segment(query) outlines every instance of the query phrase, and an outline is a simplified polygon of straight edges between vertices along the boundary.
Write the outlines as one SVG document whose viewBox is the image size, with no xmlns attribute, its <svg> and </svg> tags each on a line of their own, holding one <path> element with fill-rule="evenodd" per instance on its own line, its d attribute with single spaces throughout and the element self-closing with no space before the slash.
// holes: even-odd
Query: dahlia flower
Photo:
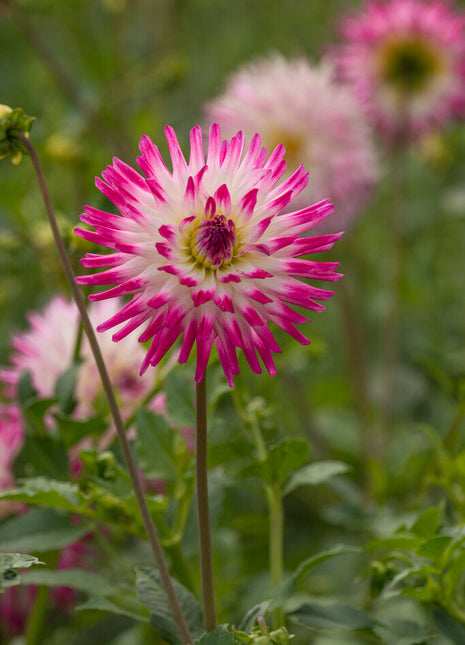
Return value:
<svg viewBox="0 0 465 645">
<path fill-rule="evenodd" d="M 345 42 L 336 50 L 335 55 L 340 77 L 352 84 L 372 120 L 382 132 L 397 140 L 403 137 L 413 138 L 435 126 L 441 125 L 450 119 L 465 114 L 465 14 L 458 14 L 443 0 L 392 0 L 388 2 L 368 2 L 362 12 L 346 18 L 340 29 Z"/>
<path fill-rule="evenodd" d="M 14 459 L 21 448 L 24 438 L 21 416 L 18 406 L 11 404 L 6 404 L 0 403 L 0 490 L 5 490 L 13 487 L 15 482 L 13 470 L 13 465 Z M 4 501 L 0 501 L 0 517 L 8 514 L 14 511 L 18 508 L 18 504 L 14 502 Z"/>
<path fill-rule="evenodd" d="M 294 167 L 303 162 L 310 172 L 310 182 L 294 203 L 302 205 L 330 196 L 335 205 L 335 215 L 325 222 L 325 233 L 331 225 L 345 229 L 361 211 L 370 197 L 378 176 L 377 160 L 371 136 L 360 105 L 350 89 L 335 83 L 333 66 L 327 61 L 313 66 L 305 59 L 287 60 L 278 54 L 268 58 L 260 59 L 239 69 L 230 79 L 222 95 L 205 106 L 207 118 L 220 124 L 225 135 L 232 136 L 240 126 L 248 138 L 258 131 L 267 147 L 272 149 L 279 143 L 285 144 L 287 166 Z"/>
<path fill-rule="evenodd" d="M 6 394 L 14 397 L 21 372 L 26 370 L 30 372 L 33 386 L 41 397 L 45 398 L 54 396 L 56 381 L 72 364 L 79 323 L 79 314 L 75 304 L 60 296 L 55 296 L 46 306 L 42 312 L 32 312 L 28 314 L 29 329 L 15 334 L 12 340 L 13 353 L 10 358 L 11 366 L 0 370 L 0 379 L 6 387 Z M 140 363 L 145 355 L 143 348 L 136 342 L 130 339 L 116 348 L 109 334 L 103 334 L 100 340 L 100 344 L 110 377 L 118 393 L 123 413 L 130 414 L 142 401 L 154 385 L 151 378 L 140 379 L 138 372 Z M 84 337 L 81 350 L 82 363 L 79 367 L 75 394 L 77 405 L 74 415 L 81 418 L 91 415 L 94 410 L 96 401 L 102 390 L 100 379 L 87 339 Z M 123 305 L 118 300 L 92 304 L 89 308 L 89 314 L 93 325 L 103 317 L 114 316 Z"/>
<path fill-rule="evenodd" d="M 219 125 L 214 124 L 210 130 L 206 160 L 204 155 L 201 127 L 195 126 L 190 133 L 191 151 L 187 163 L 172 127 L 165 129 L 173 170 L 168 170 L 157 148 L 147 136 L 142 137 L 138 162 L 147 179 L 118 159 L 102 173 L 104 181 L 97 179 L 97 186 L 120 210 L 119 216 L 87 206 L 80 220 L 95 229 L 76 228 L 77 235 L 112 249 L 112 254 L 87 254 L 82 261 L 86 268 L 110 267 L 102 272 L 78 277 L 78 283 L 88 285 L 116 285 L 106 291 L 91 295 L 89 299 L 96 301 L 129 294 L 133 297 L 119 312 L 97 327 L 100 332 L 125 323 L 112 337 L 117 342 L 144 324 L 139 341 L 150 343 L 140 370 L 142 374 L 159 361 L 182 335 L 179 363 L 186 362 L 195 343 L 197 352 L 195 380 L 201 382 L 214 344 L 229 384 L 233 386 L 233 375 L 240 372 L 235 348 L 241 348 L 253 372 L 262 372 L 256 351 L 270 373 L 276 372 L 271 353 L 281 351 L 267 325 L 273 322 L 303 344 L 310 342 L 294 325 L 308 320 L 285 303 L 319 311 L 325 308 L 314 299 L 327 300 L 333 292 L 298 281 L 300 277 L 331 281 L 338 280 L 337 263 L 312 261 L 298 256 L 329 249 L 341 234 L 299 238 L 299 233 L 306 231 L 332 211 L 334 207 L 325 200 L 301 210 L 285 214 L 279 214 L 307 184 L 307 174 L 302 165 L 284 182 L 277 184 L 286 170 L 284 146 L 278 145 L 269 157 L 257 134 L 246 149 L 241 131 L 229 141 L 221 141 Z"/>
</svg>

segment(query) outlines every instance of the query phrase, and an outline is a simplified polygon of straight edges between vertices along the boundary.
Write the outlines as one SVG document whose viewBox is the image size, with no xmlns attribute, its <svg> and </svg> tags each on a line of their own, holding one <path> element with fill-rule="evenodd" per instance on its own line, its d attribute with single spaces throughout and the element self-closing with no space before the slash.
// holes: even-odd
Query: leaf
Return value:
<svg viewBox="0 0 465 645">
<path fill-rule="evenodd" d="M 259 604 L 258 604 L 253 607 L 246 613 L 241 622 L 238 629 L 240 631 L 246 632 L 250 632 L 254 626 L 258 616 L 266 617 L 265 616 L 271 603 L 270 601 L 265 601 Z"/>
<path fill-rule="evenodd" d="M 174 441 L 176 433 L 167 423 L 163 417 L 145 409 L 140 409 L 136 415 L 137 436 L 136 447 L 140 464 L 146 476 L 155 477 L 171 481 L 177 480 L 177 472 L 174 454 Z"/>
<path fill-rule="evenodd" d="M 22 371 L 19 378 L 18 387 L 18 399 L 21 406 L 23 407 L 29 400 L 37 397 L 37 393 L 33 386 L 32 381 L 31 373 L 28 371 Z"/>
<path fill-rule="evenodd" d="M 104 596 L 109 595 L 115 592 L 115 582 L 109 581 L 102 576 L 94 572 L 80 569 L 61 569 L 55 570 L 45 569 L 43 570 L 37 570 L 28 572 L 22 575 L 22 584 L 53 587 L 67 587 L 82 591 L 90 594 L 94 593 Z"/>
<path fill-rule="evenodd" d="M 235 641 L 234 634 L 228 631 L 225 625 L 221 625 L 211 632 L 203 634 L 200 638 L 195 640 L 194 643 L 196 645 L 234 645 Z"/>
<path fill-rule="evenodd" d="M 39 552 L 55 550 L 59 550 L 80 539 L 88 530 L 86 526 L 72 524 L 68 516 L 49 509 L 32 509 L 26 514 L 13 517 L 0 527 L 0 551 L 10 551 L 14 549 L 26 552 Z"/>
<path fill-rule="evenodd" d="M 187 427 L 195 425 L 195 416 L 194 401 L 195 395 L 192 380 L 180 375 L 178 371 L 174 370 L 168 375 L 164 387 L 167 398 L 168 415 L 173 424 L 179 428 Z"/>
<path fill-rule="evenodd" d="M 108 426 L 105 418 L 101 416 L 97 416 L 84 420 L 79 420 L 71 418 L 59 413 L 55 413 L 54 415 L 61 439 L 68 449 L 78 443 L 83 437 L 94 436 L 101 436 Z"/>
<path fill-rule="evenodd" d="M 415 550 L 419 548 L 423 541 L 418 537 L 407 534 L 408 535 L 395 535 L 385 538 L 381 538 L 373 540 L 366 545 L 366 548 L 370 550 L 382 549 L 389 550 L 407 550 L 405 551 Z"/>
<path fill-rule="evenodd" d="M 28 399 L 22 408 L 23 416 L 25 422 L 28 435 L 38 435 L 47 436 L 47 430 L 44 419 L 46 412 L 57 402 L 57 398 L 48 398 L 44 399 L 38 398 Z"/>
<path fill-rule="evenodd" d="M 342 462 L 336 461 L 321 461 L 316 463 L 310 464 L 302 468 L 293 474 L 283 489 L 283 495 L 286 495 L 297 488 L 304 485 L 317 485 L 327 481 L 334 476 L 346 473 L 349 469 L 348 465 Z"/>
<path fill-rule="evenodd" d="M 319 629 L 343 629 L 352 630 L 368 628 L 372 628 L 373 624 L 371 618 L 365 611 L 345 605 L 335 604 L 328 605 L 308 602 L 304 604 L 297 610 L 290 614 L 303 623 Z"/>
<path fill-rule="evenodd" d="M 131 593 L 122 591 L 108 597 L 91 595 L 87 601 L 77 606 L 76 610 L 80 611 L 89 610 L 99 610 L 129 617 L 139 621 L 149 623 L 150 619 L 150 614 L 144 605 Z"/>
<path fill-rule="evenodd" d="M 308 442 L 302 439 L 289 438 L 272 445 L 268 450 L 268 455 L 266 459 L 262 461 L 258 461 L 242 471 L 245 476 L 259 476 L 268 484 L 281 486 L 292 472 L 307 461 L 310 450 Z"/>
<path fill-rule="evenodd" d="M 82 362 L 81 360 L 75 362 L 56 380 L 55 387 L 55 394 L 58 400 L 59 408 L 62 413 L 66 415 L 72 413 L 76 405 L 76 401 L 74 395 L 78 372 Z"/>
<path fill-rule="evenodd" d="M 19 486 L 8 491 L 0 492 L 0 499 L 6 499 L 55 508 L 60 508 L 66 510 L 75 511 L 79 505 L 79 489 L 77 485 L 67 482 L 58 481 L 42 477 L 38 477 L 21 481 Z"/>
<path fill-rule="evenodd" d="M 426 643 L 430 635 L 428 627 L 415 622 L 404 620 L 392 619 L 372 627 L 375 634 L 380 637 L 385 645 L 417 645 L 421 643 Z"/>
<path fill-rule="evenodd" d="M 465 642 L 465 628 L 454 618 L 441 607 L 436 606 L 433 611 L 433 619 L 437 628 L 448 640 L 456 645 L 463 645 Z"/>
<path fill-rule="evenodd" d="M 34 565 L 43 565 L 44 563 L 34 556 L 18 553 L 0 553 L 0 593 L 5 587 L 15 586 L 21 583 L 21 578 L 15 569 L 19 569 L 28 568 Z"/>
<path fill-rule="evenodd" d="M 14 468 L 15 473 L 17 478 L 26 477 L 49 477 L 57 480 L 66 481 L 69 479 L 68 456 L 66 449 L 63 443 L 56 438 L 49 435 L 33 435 L 27 437 L 20 452 L 16 458 Z"/>
<path fill-rule="evenodd" d="M 171 643 L 178 643 L 180 638 L 176 623 L 173 618 L 170 606 L 165 592 L 162 586 L 160 574 L 157 570 L 149 567 L 136 567 L 136 585 L 138 596 L 152 614 L 150 622 L 161 638 Z M 185 587 L 176 581 L 172 580 L 178 599 L 185 616 L 188 627 L 194 638 L 200 636 L 204 630 L 202 609 L 192 593 L 188 591 Z"/>
<path fill-rule="evenodd" d="M 435 564 L 439 565 L 443 554 L 451 543 L 453 538 L 449 536 L 435 536 L 422 544 L 417 551 L 417 555 L 422 558 L 426 558 L 432 560 Z"/>
<path fill-rule="evenodd" d="M 292 576 L 295 582 L 298 582 L 312 570 L 319 565 L 328 560 L 338 556 L 352 553 L 359 553 L 361 549 L 354 547 L 342 545 L 339 545 L 330 550 L 321 552 L 303 561 L 298 567 Z"/>
<path fill-rule="evenodd" d="M 418 536 L 428 538 L 433 536 L 439 528 L 443 517 L 443 506 L 440 505 L 436 507 L 429 508 L 419 516 L 411 528 L 411 532 Z"/>
</svg>

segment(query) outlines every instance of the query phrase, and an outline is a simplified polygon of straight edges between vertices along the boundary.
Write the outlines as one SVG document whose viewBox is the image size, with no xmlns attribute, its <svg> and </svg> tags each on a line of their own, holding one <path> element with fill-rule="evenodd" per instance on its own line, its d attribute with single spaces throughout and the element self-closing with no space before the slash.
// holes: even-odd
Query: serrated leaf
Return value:
<svg viewBox="0 0 465 645">
<path fill-rule="evenodd" d="M 149 567 L 136 567 L 136 585 L 138 596 L 150 612 L 151 616 L 151 624 L 160 636 L 162 638 L 170 643 L 178 643 L 180 638 L 177 626 L 174 620 L 166 594 L 162 586 L 160 574 L 157 570 Z M 192 593 L 188 591 L 185 587 L 176 581 L 172 580 L 176 594 L 186 619 L 187 624 L 193 637 L 198 637 L 204 630 L 202 609 Z"/>
<path fill-rule="evenodd" d="M 129 617 L 139 621 L 149 623 L 150 621 L 150 614 L 144 605 L 131 593 L 121 591 L 116 594 L 112 594 L 110 597 L 96 596 L 91 595 L 87 601 L 75 607 L 77 611 L 92 610 L 99 610 Z"/>
<path fill-rule="evenodd" d="M 453 538 L 449 536 L 435 536 L 425 542 L 418 548 L 417 555 L 422 558 L 426 558 L 432 560 L 435 564 L 439 565 L 442 557 L 445 551 L 451 543 Z"/>
<path fill-rule="evenodd" d="M 194 641 L 195 645 L 234 645 L 235 641 L 234 634 L 228 631 L 225 625 L 221 625 L 211 632 L 203 634 L 200 638 Z"/>
<path fill-rule="evenodd" d="M 172 481 L 176 480 L 177 474 L 174 452 L 175 431 L 171 428 L 163 417 L 145 409 L 140 409 L 136 415 L 137 437 L 136 447 L 140 464 L 146 476 L 154 477 Z"/>
<path fill-rule="evenodd" d="M 38 477 L 21 481 L 19 487 L 6 491 L 0 492 L 0 499 L 8 499 L 33 504 L 46 506 L 52 508 L 60 508 L 66 510 L 75 511 L 79 505 L 79 489 L 77 485 L 72 483 L 59 481 L 42 477 Z"/>
<path fill-rule="evenodd" d="M 20 584 L 21 578 L 15 569 L 20 569 L 29 568 L 34 565 L 43 565 L 44 563 L 34 556 L 18 553 L 0 553 L 0 593 L 7 587 L 19 585 Z"/>
<path fill-rule="evenodd" d="M 96 436 L 101 436 L 108 426 L 105 418 L 101 416 L 97 416 L 84 420 L 79 420 L 71 418 L 59 413 L 54 414 L 61 440 L 67 448 L 76 445 L 83 437 Z"/>
<path fill-rule="evenodd" d="M 465 642 L 465 628 L 454 618 L 441 607 L 436 606 L 433 611 L 433 619 L 437 628 L 449 641 L 455 645 L 463 645 Z"/>
<path fill-rule="evenodd" d="M 78 372 L 82 361 L 76 361 L 58 378 L 55 384 L 55 394 L 58 400 L 60 412 L 66 415 L 72 413 L 76 405 L 76 401 L 74 396 Z"/>
<path fill-rule="evenodd" d="M 81 538 L 88 530 L 86 526 L 81 526 L 71 523 L 69 517 L 49 509 L 32 509 L 24 515 L 15 516 L 0 526 L 0 551 L 10 551 L 14 549 L 26 552 L 41 552 L 55 550 L 60 550 Z"/>
<path fill-rule="evenodd" d="M 317 485 L 325 482 L 337 475 L 345 474 L 349 469 L 349 466 L 343 462 L 335 461 L 323 461 L 310 464 L 293 473 L 283 490 L 283 495 L 287 495 L 298 487 L 306 485 Z"/>
<path fill-rule="evenodd" d="M 327 604 L 311 603 L 309 602 L 302 605 L 298 610 L 291 612 L 291 615 L 301 622 L 316 628 L 323 629 L 340 629 L 353 630 L 371 628 L 373 623 L 369 615 L 363 610 L 345 605 L 337 604 Z"/>
</svg>

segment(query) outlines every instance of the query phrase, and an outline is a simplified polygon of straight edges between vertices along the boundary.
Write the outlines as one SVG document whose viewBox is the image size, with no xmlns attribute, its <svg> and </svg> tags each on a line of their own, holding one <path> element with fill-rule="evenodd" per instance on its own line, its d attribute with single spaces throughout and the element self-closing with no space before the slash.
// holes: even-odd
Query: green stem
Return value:
<svg viewBox="0 0 465 645">
<path fill-rule="evenodd" d="M 42 636 L 49 606 L 49 599 L 51 592 L 51 588 L 46 586 L 42 586 L 38 588 L 33 607 L 28 619 L 26 628 L 25 645 L 38 645 L 41 641 Z M 59 559 L 59 551 L 50 554 L 50 556 L 47 560 L 48 568 L 55 569 Z"/>
<path fill-rule="evenodd" d="M 207 411 L 206 388 L 206 374 L 196 388 L 196 471 L 197 501 L 199 532 L 203 607 L 205 627 L 207 632 L 213 631 L 217 627 L 214 587 L 209 510 L 207 456 Z"/>
<path fill-rule="evenodd" d="M 74 299 L 81 315 L 83 326 L 99 372 L 120 443 L 122 452 L 132 484 L 136 499 L 150 544 L 174 618 L 179 629 L 184 644 L 192 644 L 192 638 L 183 612 L 176 595 L 156 529 L 146 502 L 142 485 L 132 453 L 123 422 L 116 400 L 112 386 L 93 327 L 90 321 L 83 296 L 75 281 L 74 273 L 56 222 L 54 211 L 41 164 L 35 149 L 27 137 L 20 133 L 19 137 L 30 155 L 36 174 L 47 214 L 61 261 Z"/>
<path fill-rule="evenodd" d="M 271 485 L 264 482 L 264 488 L 267 501 L 269 516 L 269 562 L 271 582 L 274 589 L 279 588 L 283 582 L 283 541 L 284 517 L 281 490 L 279 484 Z M 265 442 L 257 422 L 255 418 L 251 418 L 249 421 L 259 460 L 264 462 L 267 458 L 267 451 Z M 284 613 L 281 607 L 276 607 L 273 612 L 273 625 L 274 629 L 280 629 L 284 624 Z"/>
</svg>

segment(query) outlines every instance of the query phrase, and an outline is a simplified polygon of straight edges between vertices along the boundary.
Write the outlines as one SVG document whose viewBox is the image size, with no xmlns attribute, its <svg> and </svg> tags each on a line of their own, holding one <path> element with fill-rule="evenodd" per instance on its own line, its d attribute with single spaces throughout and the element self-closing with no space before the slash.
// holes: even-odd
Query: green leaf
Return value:
<svg viewBox="0 0 465 645">
<path fill-rule="evenodd" d="M 21 578 L 15 569 L 21 569 L 28 568 L 34 565 L 43 565 L 44 563 L 34 556 L 18 553 L 0 553 L 0 592 L 2 592 L 4 588 L 20 584 Z"/>
<path fill-rule="evenodd" d="M 18 400 L 22 408 L 29 400 L 37 398 L 37 393 L 33 386 L 31 373 L 28 371 L 22 371 L 19 378 L 18 387 Z"/>
<path fill-rule="evenodd" d="M 166 392 L 167 400 L 168 415 L 173 424 L 179 428 L 187 427 L 195 425 L 195 411 L 194 406 L 195 392 L 193 386 L 193 381 L 180 374 L 177 370 L 173 370 L 168 376 L 163 390 Z"/>
<path fill-rule="evenodd" d="M 79 506 L 79 489 L 77 485 L 67 482 L 58 481 L 42 477 L 38 477 L 21 481 L 19 487 L 6 491 L 0 492 L 0 499 L 5 499 L 14 500 L 30 504 L 41 505 L 53 508 L 60 508 L 65 510 L 76 511 Z"/>
<path fill-rule="evenodd" d="M 267 459 L 262 461 L 258 461 L 246 468 L 243 472 L 246 476 L 259 476 L 266 482 L 271 485 L 277 485 L 282 486 L 290 474 L 306 462 L 308 458 L 310 450 L 308 442 L 302 439 L 290 438 L 282 441 L 269 447 L 268 452 Z"/>
<path fill-rule="evenodd" d="M 293 473 L 283 490 L 283 495 L 286 495 L 297 488 L 304 485 L 317 485 L 327 481 L 334 476 L 346 473 L 349 469 L 348 465 L 342 462 L 336 461 L 323 461 L 310 464 Z"/>
<path fill-rule="evenodd" d="M 196 645 L 234 645 L 235 641 L 234 634 L 228 631 L 225 625 L 221 625 L 211 632 L 203 634 L 200 638 L 195 640 L 194 643 Z"/>
<path fill-rule="evenodd" d="M 68 458 L 68 454 L 65 446 L 58 438 L 48 435 L 33 435 L 28 437 L 15 460 L 14 469 L 17 478 L 28 477 L 48 477 L 57 480 L 68 481 L 69 477 Z"/>
<path fill-rule="evenodd" d="M 31 509 L 27 514 L 15 516 L 0 526 L 0 551 L 10 551 L 14 549 L 26 552 L 41 552 L 62 549 L 68 545 L 80 539 L 89 529 L 85 526 L 79 526 L 71 522 L 68 516 L 49 509 Z"/>
<path fill-rule="evenodd" d="M 163 417 L 145 409 L 138 410 L 136 418 L 137 434 L 136 447 L 140 464 L 146 476 L 155 477 L 171 481 L 177 480 L 177 472 L 174 454 L 174 443 L 176 432 L 171 428 Z"/>
<path fill-rule="evenodd" d="M 417 551 L 417 555 L 422 558 L 426 558 L 432 560 L 435 564 L 439 565 L 442 557 L 445 551 L 452 542 L 453 538 L 449 536 L 435 536 L 422 544 Z"/>
<path fill-rule="evenodd" d="M 115 583 L 94 572 L 80 569 L 59 569 L 57 570 L 45 569 L 43 570 L 36 570 L 27 572 L 22 575 L 22 584 L 52 587 L 69 587 L 90 594 L 94 593 L 103 596 L 110 595 L 115 592 Z"/>
<path fill-rule="evenodd" d="M 465 642 L 465 628 L 454 618 L 441 607 L 436 606 L 433 611 L 433 619 L 437 628 L 449 641 L 455 645 L 463 645 Z"/>
<path fill-rule="evenodd" d="M 23 417 L 25 422 L 28 435 L 37 435 L 48 436 L 44 417 L 48 410 L 57 402 L 57 398 L 47 398 L 43 399 L 39 398 L 28 399 L 28 401 L 22 406 Z"/>
<path fill-rule="evenodd" d="M 404 550 L 406 551 L 415 550 L 419 548 L 423 542 L 419 537 L 413 536 L 408 534 L 406 535 L 395 535 L 385 538 L 381 538 L 373 540 L 366 545 L 366 548 L 370 550 L 382 549 L 387 550 Z"/>
<path fill-rule="evenodd" d="M 93 595 L 85 602 L 76 607 L 77 611 L 92 610 L 99 610 L 129 617 L 139 621 L 149 623 L 150 621 L 150 613 L 142 603 L 134 596 L 132 592 L 125 591 L 121 591 L 108 597 Z"/>
<path fill-rule="evenodd" d="M 160 574 L 157 570 L 149 567 L 136 567 L 136 585 L 138 596 L 151 613 L 151 624 L 160 636 L 162 638 L 170 643 L 178 643 L 180 638 L 177 626 L 173 618 L 166 594 L 162 586 Z M 178 599 L 185 616 L 188 627 L 194 638 L 200 636 L 204 630 L 202 609 L 192 593 L 188 591 L 185 587 L 176 581 L 172 580 Z"/>
<path fill-rule="evenodd" d="M 359 629 L 372 628 L 373 623 L 370 617 L 365 611 L 345 605 L 335 604 L 321 604 L 308 602 L 304 604 L 297 610 L 290 614 L 303 623 L 319 629 L 339 629 L 354 630 Z"/>
<path fill-rule="evenodd" d="M 354 547 L 342 545 L 338 545 L 332 549 L 321 552 L 303 561 L 298 567 L 292 576 L 295 582 L 299 582 L 304 577 L 312 570 L 319 565 L 328 560 L 338 556 L 349 554 L 359 553 L 361 549 Z"/>
<path fill-rule="evenodd" d="M 424 625 L 410 621 L 404 620 L 391 619 L 373 627 L 373 630 L 378 637 L 381 638 L 385 645 L 416 645 L 427 642 L 430 635 L 428 627 Z"/>
<path fill-rule="evenodd" d="M 412 526 L 411 530 L 414 534 L 425 538 L 432 537 L 438 530 L 443 518 L 443 507 L 441 504 L 440 506 L 429 508 L 420 515 Z"/>
<path fill-rule="evenodd" d="M 79 360 L 73 363 L 57 380 L 55 384 L 55 394 L 58 400 L 59 408 L 62 413 L 66 415 L 72 413 L 76 405 L 76 401 L 74 395 L 78 372 L 82 361 Z"/>
<path fill-rule="evenodd" d="M 74 446 L 84 437 L 95 436 L 100 437 L 107 428 L 108 424 L 104 417 L 100 416 L 96 416 L 85 420 L 79 420 L 71 418 L 59 413 L 54 414 L 61 439 L 67 448 Z"/>
<path fill-rule="evenodd" d="M 258 604 L 253 607 L 246 613 L 241 622 L 238 629 L 244 632 L 250 632 L 254 626 L 258 616 L 266 617 L 265 616 L 271 603 L 270 601 L 265 601 L 259 604 Z"/>
</svg>

